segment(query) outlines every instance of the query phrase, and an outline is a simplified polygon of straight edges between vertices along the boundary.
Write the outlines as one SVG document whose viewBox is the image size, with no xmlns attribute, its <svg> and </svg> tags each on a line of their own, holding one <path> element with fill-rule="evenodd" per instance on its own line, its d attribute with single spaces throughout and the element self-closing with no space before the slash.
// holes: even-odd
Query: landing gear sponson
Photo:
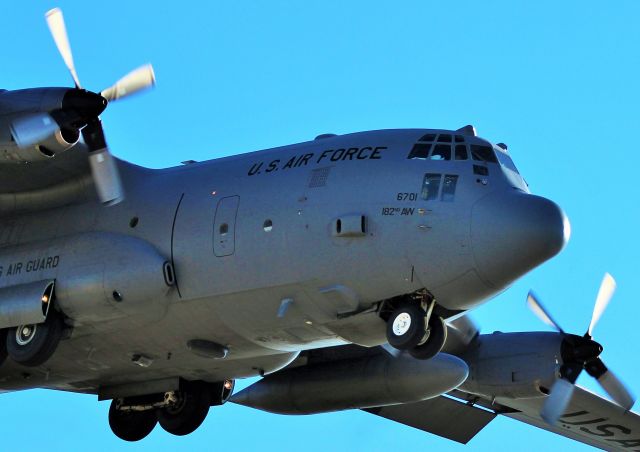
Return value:
<svg viewBox="0 0 640 452">
<path fill-rule="evenodd" d="M 53 282 L 46 286 L 43 292 L 38 292 L 38 297 L 31 297 L 36 300 L 31 305 L 37 315 L 24 317 L 33 319 L 39 323 L 25 323 L 0 330 L 0 365 L 7 356 L 17 363 L 25 366 L 34 367 L 45 363 L 53 354 L 57 348 L 65 329 L 64 315 L 55 307 L 54 286 Z"/>
<path fill-rule="evenodd" d="M 211 406 L 221 405 L 225 403 L 232 394 L 234 385 L 233 379 L 215 383 L 209 383 L 202 381 L 187 382 L 183 381 L 179 390 L 166 392 L 161 394 L 113 399 L 109 411 L 109 424 L 114 434 L 125 441 L 138 441 L 146 437 L 155 427 L 159 423 L 162 428 L 169 433 L 180 436 L 189 434 L 196 430 L 204 421 Z"/>
<path fill-rule="evenodd" d="M 434 302 L 425 303 L 407 297 L 397 303 L 387 320 L 387 341 L 393 347 L 399 350 L 406 351 L 415 358 L 425 360 L 433 357 L 442 350 L 446 339 L 447 330 L 444 320 L 433 312 Z"/>
</svg>

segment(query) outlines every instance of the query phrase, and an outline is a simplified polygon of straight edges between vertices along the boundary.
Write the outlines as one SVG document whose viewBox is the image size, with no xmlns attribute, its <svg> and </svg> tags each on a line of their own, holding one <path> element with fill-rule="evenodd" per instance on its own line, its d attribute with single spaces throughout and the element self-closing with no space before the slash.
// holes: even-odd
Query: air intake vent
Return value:
<svg viewBox="0 0 640 452">
<path fill-rule="evenodd" d="M 331 167 L 325 167 L 312 170 L 308 187 L 311 188 L 315 188 L 322 187 L 326 186 L 327 180 L 331 170 Z"/>
</svg>

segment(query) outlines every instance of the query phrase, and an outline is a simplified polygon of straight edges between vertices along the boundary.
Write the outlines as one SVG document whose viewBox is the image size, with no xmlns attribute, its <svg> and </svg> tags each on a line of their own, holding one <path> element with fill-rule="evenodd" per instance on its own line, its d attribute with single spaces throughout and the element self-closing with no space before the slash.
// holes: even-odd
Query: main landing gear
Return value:
<svg viewBox="0 0 640 452">
<path fill-rule="evenodd" d="M 412 300 L 404 300 L 392 312 L 387 321 L 387 341 L 393 347 L 399 350 L 407 351 L 412 356 L 417 359 L 425 360 L 433 357 L 442 350 L 447 336 L 446 324 L 442 318 L 432 312 L 433 304 L 425 310 L 420 303 Z"/>
<path fill-rule="evenodd" d="M 49 309 L 47 317 L 44 323 L 39 324 L 21 325 L 7 330 L 6 337 L 6 352 L 11 359 L 16 363 L 31 367 L 38 366 L 46 362 L 54 353 L 62 337 L 64 329 L 64 320 L 62 314 L 54 309 Z M 2 355 L 0 351 L 0 362 L 2 359 Z"/>
<path fill-rule="evenodd" d="M 231 379 L 226 381 L 212 384 L 201 381 L 191 382 L 184 382 L 179 391 L 172 391 L 160 394 L 112 400 L 109 412 L 109 424 L 114 434 L 125 441 L 138 441 L 146 437 L 155 427 L 159 423 L 162 428 L 169 433 L 179 436 L 188 435 L 197 429 L 204 421 L 212 405 L 221 405 L 227 401 L 233 390 L 234 383 Z"/>
</svg>

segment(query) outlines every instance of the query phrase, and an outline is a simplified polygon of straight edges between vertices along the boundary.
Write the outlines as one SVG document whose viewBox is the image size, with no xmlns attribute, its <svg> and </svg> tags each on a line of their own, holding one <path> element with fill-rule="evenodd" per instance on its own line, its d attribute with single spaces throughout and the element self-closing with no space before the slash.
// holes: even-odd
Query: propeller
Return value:
<svg viewBox="0 0 640 452">
<path fill-rule="evenodd" d="M 619 379 L 610 371 L 599 357 L 603 350 L 602 346 L 592 339 L 593 330 L 600 319 L 611 299 L 616 287 L 615 281 L 611 275 L 606 273 L 600 287 L 589 326 L 584 336 L 566 333 L 551 316 L 534 293 L 530 291 L 527 297 L 527 304 L 534 313 L 545 323 L 555 329 L 562 335 L 561 354 L 563 364 L 560 369 L 560 378 L 553 385 L 541 411 L 541 417 L 548 423 L 552 425 L 557 423 L 558 419 L 563 415 L 570 402 L 575 386 L 575 382 L 583 370 L 596 379 L 605 392 L 610 396 L 615 403 L 628 410 L 634 405 L 635 398 Z"/>
<path fill-rule="evenodd" d="M 155 78 L 152 66 L 148 64 L 135 69 L 123 77 L 110 87 L 104 90 L 99 94 L 82 89 L 75 67 L 62 12 L 58 7 L 46 12 L 46 19 L 48 26 L 58 50 L 74 81 L 75 89 L 71 89 L 64 97 L 61 110 L 52 115 L 56 122 L 63 126 L 72 124 L 81 128 L 82 137 L 89 151 L 88 158 L 94 182 L 99 198 L 103 204 L 110 205 L 120 202 L 125 196 L 115 160 L 107 146 L 101 121 L 99 116 L 110 102 L 122 99 L 142 90 L 155 86 Z M 24 144 L 29 144 L 29 140 L 22 140 Z M 31 138 L 31 144 L 37 143 Z"/>
</svg>

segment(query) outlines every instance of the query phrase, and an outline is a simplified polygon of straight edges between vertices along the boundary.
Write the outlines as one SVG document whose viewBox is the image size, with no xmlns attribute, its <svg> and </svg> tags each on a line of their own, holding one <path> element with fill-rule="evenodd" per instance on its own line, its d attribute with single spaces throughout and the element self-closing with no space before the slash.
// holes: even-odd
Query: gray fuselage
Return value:
<svg viewBox="0 0 640 452">
<path fill-rule="evenodd" d="M 384 323 L 371 320 L 380 301 L 426 289 L 444 312 L 452 314 L 472 309 L 509 286 L 517 278 L 559 252 L 568 238 L 568 223 L 562 211 L 550 201 L 532 195 L 504 152 L 477 137 L 448 131 L 416 130 L 375 131 L 328 137 L 304 143 L 162 170 L 151 170 L 120 162 L 120 170 L 127 198 L 117 206 L 103 207 L 96 201 L 7 217 L 0 235 L 0 287 L 54 278 L 59 286 L 58 305 L 63 312 L 69 306 L 70 337 L 62 341 L 55 355 L 42 367 L 28 370 L 8 361 L 0 369 L 0 388 L 7 390 L 39 386 L 95 393 L 100 386 L 177 376 L 212 381 L 269 373 L 291 362 L 301 350 L 360 341 L 366 345 L 385 342 Z M 449 136 L 450 159 L 408 158 L 421 136 L 440 133 Z M 224 360 L 195 355 L 186 345 L 195 338 L 223 345 L 230 352 Z M 166 286 L 148 270 L 164 260 L 173 264 L 177 285 Z M 462 154 L 463 145 L 469 153 L 472 145 L 488 147 L 501 159 L 497 163 Z M 152 360 L 146 368 L 132 364 L 133 356 L 142 355 Z M 83 268 L 98 275 L 92 280 L 76 282 Z M 99 302 L 82 301 L 97 290 L 101 293 Z M 108 276 L 120 272 L 120 279 Z"/>
</svg>

